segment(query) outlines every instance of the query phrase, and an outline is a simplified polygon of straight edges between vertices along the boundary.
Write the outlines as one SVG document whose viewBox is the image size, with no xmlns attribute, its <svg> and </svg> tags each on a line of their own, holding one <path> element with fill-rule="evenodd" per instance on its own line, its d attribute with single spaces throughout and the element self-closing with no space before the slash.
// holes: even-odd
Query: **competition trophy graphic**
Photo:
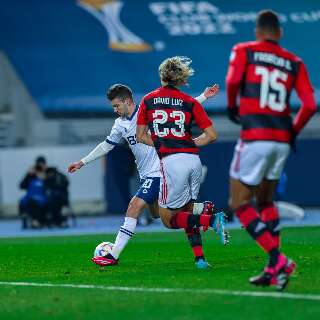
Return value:
<svg viewBox="0 0 320 320">
<path fill-rule="evenodd" d="M 77 2 L 79 6 L 91 14 L 97 19 L 99 20 L 106 30 L 109 36 L 109 48 L 116 51 L 133 52 L 143 52 L 152 50 L 152 47 L 130 31 L 124 25 L 120 20 L 120 13 L 123 6 L 123 2 L 116 0 L 78 0 Z"/>
</svg>

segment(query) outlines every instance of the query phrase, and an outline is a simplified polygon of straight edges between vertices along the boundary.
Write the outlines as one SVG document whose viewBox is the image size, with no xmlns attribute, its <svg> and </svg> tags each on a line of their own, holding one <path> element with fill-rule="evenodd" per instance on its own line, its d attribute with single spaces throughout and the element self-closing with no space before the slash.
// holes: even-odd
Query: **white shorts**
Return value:
<svg viewBox="0 0 320 320">
<path fill-rule="evenodd" d="M 160 181 L 159 204 L 161 207 L 173 209 L 177 209 L 182 207 L 188 203 L 191 199 L 195 200 L 197 199 L 200 187 L 202 172 L 202 165 L 199 156 L 194 154 L 178 153 L 179 154 L 174 154 L 164 157 L 161 161 L 161 177 Z"/>
<path fill-rule="evenodd" d="M 284 167 L 285 163 L 290 151 L 290 144 L 271 141 L 263 141 L 245 142 L 239 139 L 234 152 L 234 154 L 229 173 L 231 178 L 237 179 L 246 184 L 252 186 L 256 186 L 260 184 L 263 179 L 274 180 L 278 180 L 280 177 Z"/>
</svg>

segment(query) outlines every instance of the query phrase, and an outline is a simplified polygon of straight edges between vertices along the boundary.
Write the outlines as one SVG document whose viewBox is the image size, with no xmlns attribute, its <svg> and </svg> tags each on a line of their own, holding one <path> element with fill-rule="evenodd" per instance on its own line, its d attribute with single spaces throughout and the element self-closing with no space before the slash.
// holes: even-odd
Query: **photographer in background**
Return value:
<svg viewBox="0 0 320 320">
<path fill-rule="evenodd" d="M 46 191 L 48 198 L 48 211 L 50 218 L 50 222 L 53 226 L 62 227 L 68 227 L 66 219 L 62 214 L 62 210 L 64 206 L 69 207 L 69 196 L 68 189 L 69 183 L 68 178 L 54 167 L 48 167 L 46 170 L 46 176 L 45 185 Z"/>
<path fill-rule="evenodd" d="M 43 156 L 39 156 L 36 160 L 35 164 L 27 173 L 23 179 L 20 184 L 20 188 L 27 191 L 25 196 L 20 200 L 19 205 L 19 214 L 21 215 L 23 223 L 22 228 L 28 228 L 28 221 L 31 217 L 31 228 L 40 228 L 48 224 L 47 216 L 47 212 L 48 198 L 46 193 L 45 182 L 46 177 L 45 173 L 46 167 L 46 160 Z"/>
</svg>

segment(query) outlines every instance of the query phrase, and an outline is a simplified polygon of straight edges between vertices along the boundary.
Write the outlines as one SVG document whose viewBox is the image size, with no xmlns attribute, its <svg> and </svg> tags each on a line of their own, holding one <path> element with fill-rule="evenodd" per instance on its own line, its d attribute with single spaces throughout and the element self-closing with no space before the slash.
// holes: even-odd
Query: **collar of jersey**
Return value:
<svg viewBox="0 0 320 320">
<path fill-rule="evenodd" d="M 279 45 L 278 41 L 273 40 L 269 39 L 263 40 L 266 42 L 273 43 L 271 44 Z"/>
<path fill-rule="evenodd" d="M 138 109 L 138 107 L 136 104 L 134 111 L 130 117 L 126 117 L 127 120 L 132 120 Z"/>
<path fill-rule="evenodd" d="M 172 85 L 165 85 L 167 86 L 163 86 L 163 88 L 174 90 L 178 90 L 179 89 Z"/>
</svg>

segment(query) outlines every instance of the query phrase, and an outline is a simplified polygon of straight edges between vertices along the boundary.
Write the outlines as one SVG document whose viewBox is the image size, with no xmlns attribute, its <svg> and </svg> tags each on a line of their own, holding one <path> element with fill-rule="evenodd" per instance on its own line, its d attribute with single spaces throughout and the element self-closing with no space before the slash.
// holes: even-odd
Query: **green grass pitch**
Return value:
<svg viewBox="0 0 320 320">
<path fill-rule="evenodd" d="M 222 247 L 214 235 L 209 231 L 204 234 L 204 248 L 207 258 L 214 267 L 208 270 L 199 270 L 195 268 L 192 253 L 183 233 L 179 231 L 164 233 L 137 233 L 122 254 L 119 266 L 108 268 L 102 271 L 89 260 L 96 245 L 101 241 L 114 241 L 114 235 L 102 235 L 7 239 L 0 239 L 0 319 L 124 319 L 128 320 L 139 319 L 180 319 L 212 319 L 216 320 L 229 319 L 289 320 L 320 319 L 320 301 L 298 299 L 217 294 L 201 289 L 220 289 L 230 291 L 252 291 L 275 292 L 272 288 L 260 289 L 248 285 L 248 278 L 260 272 L 266 260 L 264 253 L 260 250 L 243 230 L 231 230 L 231 246 Z M 283 230 L 283 250 L 298 263 L 298 269 L 285 293 L 320 295 L 320 227 L 306 227 L 304 228 L 288 228 Z M 113 291 L 96 288 L 34 287 L 10 286 L 2 282 L 22 282 L 133 287 L 146 288 L 176 288 L 192 290 L 177 292 Z"/>
</svg>

